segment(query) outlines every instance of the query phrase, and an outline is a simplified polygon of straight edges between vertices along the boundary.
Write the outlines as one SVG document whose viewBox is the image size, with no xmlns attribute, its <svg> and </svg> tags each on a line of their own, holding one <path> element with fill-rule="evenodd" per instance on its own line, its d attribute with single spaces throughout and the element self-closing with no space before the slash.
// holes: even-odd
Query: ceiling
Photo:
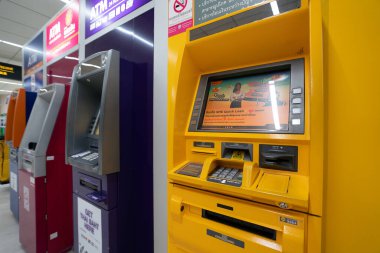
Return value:
<svg viewBox="0 0 380 253">
<path fill-rule="evenodd" d="M 11 42 L 20 45 L 24 45 L 38 33 L 41 29 L 65 4 L 63 0 L 0 0 L 0 40 Z M 20 47 L 8 45 L 9 44 L 0 43 L 0 62 L 3 62 L 22 66 L 22 50 Z M 0 79 L 0 90 L 11 90 L 15 88 L 14 85 L 3 83 L 1 81 L 5 81 L 14 82 L 4 79 Z"/>
</svg>

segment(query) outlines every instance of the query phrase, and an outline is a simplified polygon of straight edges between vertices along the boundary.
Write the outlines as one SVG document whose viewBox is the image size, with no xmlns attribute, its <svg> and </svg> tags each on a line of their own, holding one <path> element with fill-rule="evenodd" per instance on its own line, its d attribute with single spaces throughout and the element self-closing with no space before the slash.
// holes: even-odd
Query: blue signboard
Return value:
<svg viewBox="0 0 380 253">
<path fill-rule="evenodd" d="M 23 48 L 24 55 L 23 60 L 24 73 L 25 75 L 29 75 L 33 73 L 37 69 L 43 65 L 43 34 L 42 32 Z"/>
</svg>

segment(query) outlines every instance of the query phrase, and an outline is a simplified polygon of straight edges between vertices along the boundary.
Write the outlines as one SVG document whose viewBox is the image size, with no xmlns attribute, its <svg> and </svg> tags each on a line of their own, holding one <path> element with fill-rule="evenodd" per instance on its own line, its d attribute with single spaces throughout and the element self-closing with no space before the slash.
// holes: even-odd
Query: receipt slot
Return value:
<svg viewBox="0 0 380 253">
<path fill-rule="evenodd" d="M 119 63 L 120 59 L 119 52 L 112 50 L 97 53 L 85 59 L 74 68 L 72 86 L 68 109 L 66 133 L 66 161 L 73 166 L 73 195 L 74 217 L 74 252 L 117 252 L 117 242 L 116 238 L 117 228 L 117 200 L 119 161 Z"/>
<path fill-rule="evenodd" d="M 11 187 L 10 192 L 10 208 L 15 218 L 18 220 L 19 215 L 19 211 L 18 174 L 18 151 L 23 134 L 34 104 L 36 97 L 36 93 L 27 91 L 23 87 L 11 93 L 10 97 L 7 114 L 7 123 L 5 136 L 5 140 L 9 148 L 9 152 L 10 182 Z"/>
<path fill-rule="evenodd" d="M 20 242 L 27 253 L 53 252 L 64 252 L 70 249 L 73 243 L 72 226 L 72 203 L 71 198 L 72 178 L 71 166 L 65 165 L 64 141 L 68 94 L 70 87 L 62 84 L 53 84 L 38 90 L 38 95 L 35 103 L 19 149 L 19 171 L 20 217 L 19 221 L 20 227 L 19 234 Z"/>
</svg>

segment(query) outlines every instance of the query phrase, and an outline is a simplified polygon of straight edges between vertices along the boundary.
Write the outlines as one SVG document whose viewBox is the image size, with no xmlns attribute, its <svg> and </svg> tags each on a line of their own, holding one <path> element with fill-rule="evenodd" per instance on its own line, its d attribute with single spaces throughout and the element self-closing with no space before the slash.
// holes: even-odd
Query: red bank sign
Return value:
<svg viewBox="0 0 380 253">
<path fill-rule="evenodd" d="M 56 19 L 49 24 L 46 29 L 46 44 L 47 58 L 47 62 L 62 54 L 73 47 L 78 44 L 79 18 L 79 0 L 74 0 L 68 6 L 62 13 L 58 15 Z"/>
</svg>

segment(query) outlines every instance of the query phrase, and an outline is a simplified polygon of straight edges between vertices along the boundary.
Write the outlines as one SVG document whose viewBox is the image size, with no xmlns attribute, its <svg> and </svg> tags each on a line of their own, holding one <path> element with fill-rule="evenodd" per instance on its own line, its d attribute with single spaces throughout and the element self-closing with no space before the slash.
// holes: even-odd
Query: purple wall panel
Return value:
<svg viewBox="0 0 380 253">
<path fill-rule="evenodd" d="M 101 37 L 86 46 L 86 57 L 100 51 L 112 49 L 119 50 L 121 59 L 120 72 L 120 158 L 119 187 L 118 219 L 119 252 L 136 252 L 153 253 L 153 51 L 154 11 L 151 10 L 124 24 Z"/>
</svg>

